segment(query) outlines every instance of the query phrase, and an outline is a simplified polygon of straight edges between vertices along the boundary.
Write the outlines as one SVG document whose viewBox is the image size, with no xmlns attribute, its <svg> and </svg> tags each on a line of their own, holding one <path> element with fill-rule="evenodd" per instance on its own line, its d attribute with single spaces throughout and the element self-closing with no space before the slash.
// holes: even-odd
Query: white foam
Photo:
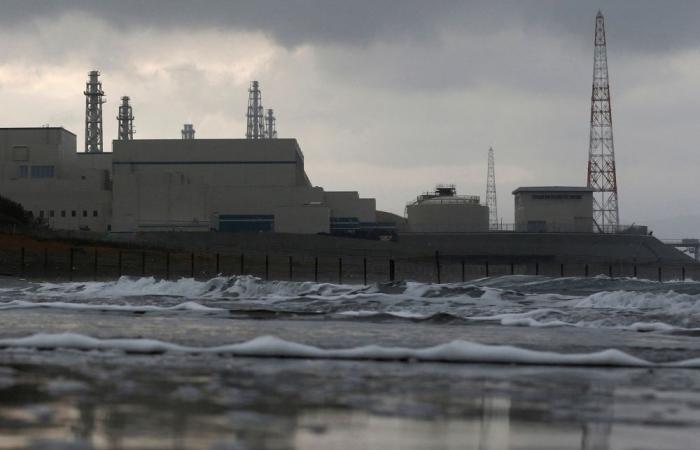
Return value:
<svg viewBox="0 0 700 450">
<path fill-rule="evenodd" d="M 58 302 L 32 302 L 20 300 L 15 300 L 8 302 L 0 303 L 0 310 L 19 309 L 35 309 L 40 308 L 74 310 L 88 310 L 111 311 L 134 312 L 180 311 L 215 312 L 225 310 L 221 308 L 208 307 L 192 301 L 185 302 L 169 307 L 163 307 L 152 305 L 109 304 L 94 304 L 84 303 Z"/>
<path fill-rule="evenodd" d="M 367 294 L 373 292 L 373 287 L 354 285 L 338 285 L 327 283 L 277 281 L 264 282 L 253 276 L 218 277 L 205 281 L 198 281 L 191 278 L 182 278 L 172 281 L 147 277 L 138 278 L 123 276 L 116 281 L 104 282 L 39 283 L 36 289 L 29 288 L 22 291 L 25 295 L 48 297 L 62 297 L 69 296 L 80 299 L 85 298 L 120 298 L 136 296 L 168 296 L 194 299 L 203 298 L 237 298 L 278 300 L 301 296 L 317 296 L 323 298 L 329 298 Z"/>
<path fill-rule="evenodd" d="M 488 316 L 477 316 L 467 318 L 473 321 L 493 321 L 498 322 L 502 325 L 507 326 L 523 326 L 544 328 L 549 327 L 575 326 L 575 324 L 568 323 L 563 321 L 557 320 L 540 321 L 539 318 L 554 314 L 563 315 L 564 312 L 556 309 L 546 308 L 542 308 L 520 313 L 507 313 Z"/>
<path fill-rule="evenodd" d="M 128 352 L 147 353 L 175 352 L 228 354 L 234 356 L 261 357 L 284 357 L 326 359 L 346 359 L 435 361 L 470 363 L 498 363 L 538 365 L 612 366 L 635 367 L 651 366 L 652 363 L 617 350 L 611 349 L 585 354 L 565 354 L 543 351 L 530 350 L 509 346 L 493 346 L 458 340 L 426 348 L 386 347 L 374 345 L 343 349 L 326 349 L 280 339 L 273 336 L 262 336 L 243 343 L 208 347 L 192 347 L 151 339 L 99 339 L 79 334 L 65 333 L 63 334 L 37 334 L 21 338 L 0 340 L 0 347 L 49 348 L 66 348 L 84 350 L 119 350 Z"/>
<path fill-rule="evenodd" d="M 622 327 L 624 329 L 641 332 L 664 332 L 682 329 L 682 328 L 661 322 L 636 322 L 630 325 Z"/>
</svg>

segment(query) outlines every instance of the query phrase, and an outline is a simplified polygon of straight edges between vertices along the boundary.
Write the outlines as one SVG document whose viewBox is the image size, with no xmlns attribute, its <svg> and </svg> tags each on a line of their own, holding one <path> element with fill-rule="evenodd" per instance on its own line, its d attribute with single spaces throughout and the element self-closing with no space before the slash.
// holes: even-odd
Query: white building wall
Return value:
<svg viewBox="0 0 700 450">
<path fill-rule="evenodd" d="M 273 210 L 275 218 L 274 228 L 275 232 L 308 234 L 329 233 L 330 229 L 330 208 L 319 205 L 308 205 L 304 206 L 288 206 L 278 207 Z"/>
<path fill-rule="evenodd" d="M 531 231 L 562 232 L 593 232 L 593 206 L 592 191 L 564 191 L 560 190 L 548 191 L 524 191 L 520 192 L 514 191 L 515 199 L 515 223 L 516 231 L 526 232 Z"/>
<path fill-rule="evenodd" d="M 358 192 L 354 191 L 328 191 L 324 193 L 323 201 L 330 207 L 332 217 L 343 218 L 356 218 L 361 222 L 376 222 L 376 199 L 364 199 L 360 198 Z"/>
<path fill-rule="evenodd" d="M 477 232 L 488 231 L 488 208 L 477 204 L 457 203 L 440 203 L 428 201 L 407 206 L 408 231 L 413 232 Z"/>
<path fill-rule="evenodd" d="M 41 217 L 50 227 L 64 229 L 89 229 L 95 231 L 106 231 L 111 220 L 110 174 L 108 169 L 111 165 L 111 154 L 93 155 L 76 155 L 76 136 L 61 128 L 25 128 L 23 129 L 0 129 L 0 193 L 5 196 L 19 203 L 36 217 Z M 33 176 L 33 167 L 42 168 L 42 172 L 38 177 Z M 52 168 L 52 176 L 46 176 L 48 167 Z M 21 167 L 26 167 L 24 174 Z"/>
</svg>

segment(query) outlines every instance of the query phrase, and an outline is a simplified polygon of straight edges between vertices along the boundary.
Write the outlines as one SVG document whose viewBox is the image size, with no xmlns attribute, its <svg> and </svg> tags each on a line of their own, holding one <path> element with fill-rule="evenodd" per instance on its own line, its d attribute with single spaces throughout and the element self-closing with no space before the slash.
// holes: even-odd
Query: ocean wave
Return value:
<svg viewBox="0 0 700 450">
<path fill-rule="evenodd" d="M 678 331 L 694 331 L 700 329 L 700 293 L 695 293 L 698 283 L 654 283 L 629 279 L 618 280 L 601 277 L 588 279 L 574 278 L 555 279 L 518 275 L 477 280 L 467 283 L 434 284 L 411 282 L 398 282 L 361 285 L 284 281 L 266 281 L 250 276 L 217 277 L 204 281 L 183 278 L 171 281 L 152 278 L 124 277 L 108 282 L 26 283 L 0 291 L 0 309 L 39 308 L 127 312 L 191 311 L 209 313 L 227 312 L 233 317 L 281 314 L 296 318 L 311 314 L 346 320 L 401 320 L 442 324 L 467 324 L 477 322 L 536 328 L 564 327 L 611 328 L 631 331 L 664 333 Z M 604 286 L 613 287 L 630 286 L 624 283 L 635 283 L 632 290 L 619 289 L 588 292 L 588 288 Z M 575 293 L 583 286 L 588 286 L 583 293 Z M 557 293 L 550 290 L 554 286 L 559 286 Z M 642 285 L 647 286 L 647 291 L 638 290 Z"/>
<path fill-rule="evenodd" d="M 214 312 L 224 311 L 226 309 L 210 307 L 191 301 L 185 302 L 172 306 L 139 305 L 121 304 L 98 304 L 82 303 L 60 302 L 34 302 L 19 300 L 15 300 L 7 302 L 0 302 L 0 310 L 21 309 L 34 309 L 38 308 L 53 309 L 80 310 L 115 311 L 126 312 L 144 312 L 177 311 Z"/>
<path fill-rule="evenodd" d="M 154 339 L 101 339 L 74 333 L 48 334 L 39 333 L 25 337 L 0 340 L 0 348 L 11 348 L 95 350 L 110 350 L 146 354 L 156 354 L 169 352 L 203 354 L 219 354 L 243 357 L 271 357 L 392 361 L 450 362 L 457 363 L 489 363 L 534 365 L 639 367 L 676 365 L 684 367 L 699 367 L 690 360 L 671 363 L 657 364 L 628 354 L 616 349 L 610 349 L 589 353 L 571 354 L 532 350 L 511 346 L 487 345 L 461 340 L 456 340 L 435 346 L 422 348 L 388 347 L 373 345 L 349 348 L 322 348 L 285 340 L 272 336 L 262 336 L 242 343 L 205 347 L 193 347 Z"/>
</svg>

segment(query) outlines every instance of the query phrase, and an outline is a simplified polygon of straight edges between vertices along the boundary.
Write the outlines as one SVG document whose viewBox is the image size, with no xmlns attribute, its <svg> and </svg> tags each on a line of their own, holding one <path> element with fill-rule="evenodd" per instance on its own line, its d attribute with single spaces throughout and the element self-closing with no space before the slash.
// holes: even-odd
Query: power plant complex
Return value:
<svg viewBox="0 0 700 450">
<path fill-rule="evenodd" d="M 485 205 L 478 196 L 458 195 L 455 185 L 440 185 L 406 205 L 406 218 L 377 211 L 374 198 L 363 198 L 355 191 L 328 191 L 312 184 L 305 170 L 304 156 L 296 139 L 278 138 L 274 110 L 263 108 L 259 82 L 250 82 L 245 139 L 195 139 L 194 124 L 184 123 L 180 139 L 136 139 L 131 97 L 123 96 L 117 110 L 118 134 L 110 153 L 104 150 L 103 117 L 104 93 L 98 70 L 89 72 L 85 90 L 85 151 L 77 152 L 76 135 L 61 127 L 0 128 L 0 193 L 19 203 L 53 229 L 123 232 L 164 231 L 275 232 L 285 233 L 358 235 L 372 237 L 392 235 L 397 231 L 424 233 L 447 233 L 501 231 L 530 232 L 620 232 L 604 23 L 601 12 L 596 16 L 594 64 L 587 186 L 522 187 L 515 190 L 515 223 L 508 228 L 499 223 L 496 195 L 495 160 L 493 149 L 489 149 Z"/>
</svg>

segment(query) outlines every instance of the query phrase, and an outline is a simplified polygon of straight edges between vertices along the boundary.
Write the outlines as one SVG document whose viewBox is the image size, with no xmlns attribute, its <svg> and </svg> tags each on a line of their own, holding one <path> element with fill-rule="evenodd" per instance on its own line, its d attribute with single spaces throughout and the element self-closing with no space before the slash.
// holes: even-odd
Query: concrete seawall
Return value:
<svg viewBox="0 0 700 450">
<path fill-rule="evenodd" d="M 401 234 L 396 242 L 378 241 L 320 235 L 299 235 L 266 233 L 248 234 L 150 232 L 129 234 L 109 234 L 104 239 L 114 242 L 128 243 L 135 246 L 143 245 L 154 246 L 180 251 L 190 251 L 206 253 L 236 254 L 240 253 L 312 256 L 381 256 L 403 258 L 428 257 L 438 251 L 446 257 L 459 257 L 475 263 L 486 261 L 503 264 L 510 263 L 528 263 L 536 261 L 554 263 L 637 264 L 697 264 L 693 259 L 651 236 L 629 235 L 605 235 L 590 233 L 471 233 L 451 234 Z"/>
</svg>

